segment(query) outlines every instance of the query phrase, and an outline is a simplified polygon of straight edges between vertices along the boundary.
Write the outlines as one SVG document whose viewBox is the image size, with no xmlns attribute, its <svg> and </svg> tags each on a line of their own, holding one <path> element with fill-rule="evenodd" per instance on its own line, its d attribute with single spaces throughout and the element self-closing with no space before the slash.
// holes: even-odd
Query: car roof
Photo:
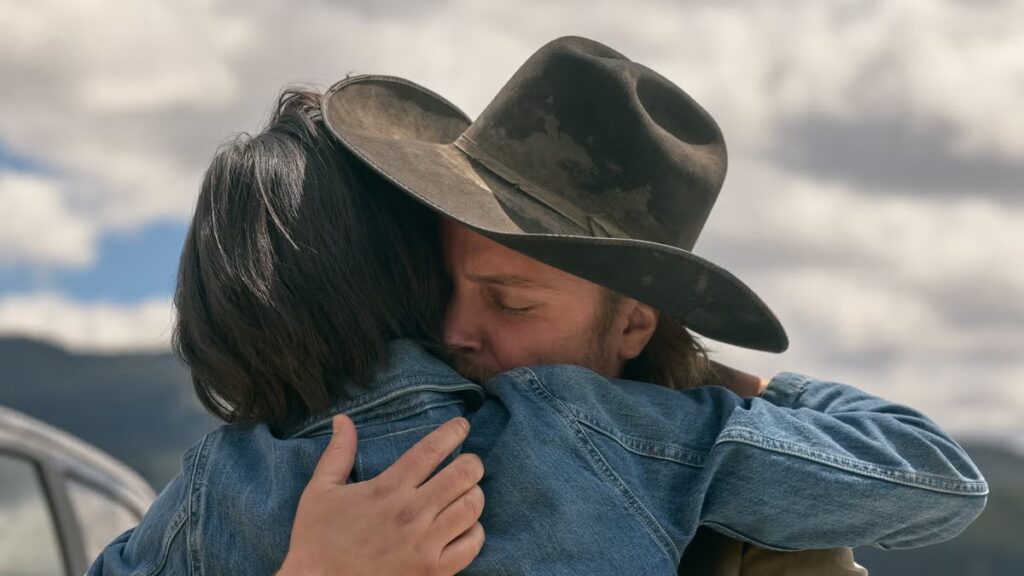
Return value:
<svg viewBox="0 0 1024 576">
<path fill-rule="evenodd" d="M 53 426 L 25 414 L 0 405 L 0 449 L 9 448 L 28 453 L 38 460 L 45 460 L 79 478 L 110 492 L 131 504 L 141 513 L 147 509 L 155 497 L 152 488 L 138 473 L 108 454 L 78 438 Z"/>
</svg>

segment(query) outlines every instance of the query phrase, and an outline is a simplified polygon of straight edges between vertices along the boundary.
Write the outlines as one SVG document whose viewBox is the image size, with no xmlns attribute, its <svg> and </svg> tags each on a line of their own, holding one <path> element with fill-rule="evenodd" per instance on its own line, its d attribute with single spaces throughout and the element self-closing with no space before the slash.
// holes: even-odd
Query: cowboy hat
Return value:
<svg viewBox="0 0 1024 576">
<path fill-rule="evenodd" d="M 434 210 L 510 248 L 565 271 L 637 299 L 679 319 L 688 328 L 712 339 L 752 349 L 780 352 L 789 346 L 785 331 L 774 314 L 750 288 L 726 270 L 691 252 L 724 181 L 727 153 L 720 130 L 710 115 L 671 81 L 600 43 L 580 37 L 563 37 L 546 44 L 525 62 L 474 122 L 444 97 L 405 79 L 377 75 L 351 76 L 329 88 L 323 103 L 324 122 L 343 145 L 389 181 Z"/>
</svg>

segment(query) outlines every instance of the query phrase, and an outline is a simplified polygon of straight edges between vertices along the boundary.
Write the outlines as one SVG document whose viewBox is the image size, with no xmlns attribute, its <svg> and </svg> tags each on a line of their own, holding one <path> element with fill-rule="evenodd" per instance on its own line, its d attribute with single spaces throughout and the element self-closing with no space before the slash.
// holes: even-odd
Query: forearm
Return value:
<svg viewBox="0 0 1024 576">
<path fill-rule="evenodd" d="M 946 540 L 961 532 L 984 508 L 987 485 L 965 452 L 936 425 L 920 413 L 844 385 L 822 382 L 792 374 L 781 374 L 773 379 L 761 398 L 749 399 L 744 407 L 735 409 L 726 421 L 708 458 L 710 477 L 701 522 L 750 542 L 775 549 L 804 549 L 873 544 L 893 548 L 919 546 Z"/>
</svg>

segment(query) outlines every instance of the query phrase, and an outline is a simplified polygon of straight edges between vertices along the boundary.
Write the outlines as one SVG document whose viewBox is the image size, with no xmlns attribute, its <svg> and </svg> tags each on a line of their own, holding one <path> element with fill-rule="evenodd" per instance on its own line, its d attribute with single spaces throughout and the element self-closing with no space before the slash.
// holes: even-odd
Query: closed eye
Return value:
<svg viewBox="0 0 1024 576">
<path fill-rule="evenodd" d="M 504 313 L 519 315 L 524 314 L 534 309 L 539 305 L 536 304 L 530 304 L 514 305 L 502 299 L 501 296 L 492 291 L 488 291 L 488 299 L 495 308 Z"/>
</svg>

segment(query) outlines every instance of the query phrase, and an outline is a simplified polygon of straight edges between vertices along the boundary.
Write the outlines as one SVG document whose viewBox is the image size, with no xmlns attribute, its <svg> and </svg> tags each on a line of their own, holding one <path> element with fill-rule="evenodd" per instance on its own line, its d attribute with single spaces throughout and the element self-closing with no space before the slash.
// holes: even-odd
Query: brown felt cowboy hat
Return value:
<svg viewBox="0 0 1024 576">
<path fill-rule="evenodd" d="M 401 189 L 438 212 L 524 254 L 644 302 L 679 319 L 687 327 L 707 337 L 743 347 L 781 353 L 789 343 L 779 320 L 754 292 L 732 274 L 691 252 L 718 194 L 726 172 L 726 150 L 720 130 L 708 113 L 668 79 L 599 43 L 579 37 L 563 37 L 543 46 L 521 67 L 474 122 L 443 97 L 407 80 L 373 75 L 350 77 L 334 85 L 325 96 L 323 113 L 330 130 L 352 152 Z"/>
</svg>

